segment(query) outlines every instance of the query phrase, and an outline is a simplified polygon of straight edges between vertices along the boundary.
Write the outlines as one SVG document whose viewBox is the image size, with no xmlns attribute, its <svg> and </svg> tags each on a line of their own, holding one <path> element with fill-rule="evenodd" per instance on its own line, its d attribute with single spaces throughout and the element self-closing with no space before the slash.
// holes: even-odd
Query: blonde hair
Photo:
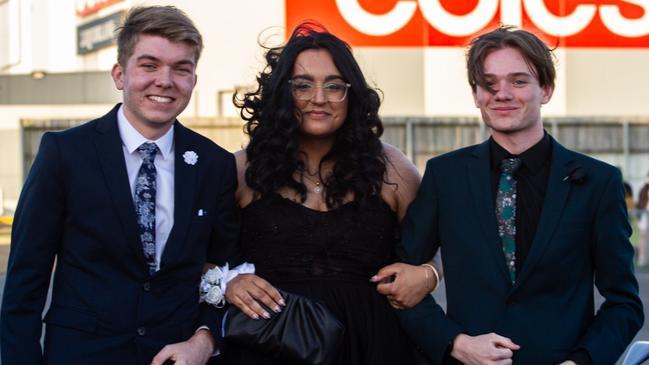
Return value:
<svg viewBox="0 0 649 365">
<path fill-rule="evenodd" d="M 125 67 L 128 59 L 133 53 L 140 34 L 160 36 L 173 42 L 184 42 L 193 46 L 194 50 L 195 61 L 198 62 L 203 46 L 202 36 L 189 17 L 181 10 L 173 6 L 150 6 L 148 7 L 136 7 L 131 9 L 127 14 L 122 25 L 116 29 L 117 34 L 118 62 L 122 67 Z"/>
</svg>

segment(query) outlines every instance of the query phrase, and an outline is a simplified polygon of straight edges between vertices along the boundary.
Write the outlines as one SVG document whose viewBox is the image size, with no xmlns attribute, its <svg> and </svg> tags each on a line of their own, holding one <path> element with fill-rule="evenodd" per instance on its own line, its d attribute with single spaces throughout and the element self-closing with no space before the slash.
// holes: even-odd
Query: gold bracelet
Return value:
<svg viewBox="0 0 649 365">
<path fill-rule="evenodd" d="M 431 264 L 426 263 L 419 265 L 422 266 L 430 268 L 432 272 L 435 277 L 436 281 L 434 287 L 429 291 L 432 292 L 438 287 L 440 279 L 437 269 Z M 426 275 L 427 280 L 428 279 L 428 275 Z"/>
<path fill-rule="evenodd" d="M 429 280 L 429 275 L 428 271 L 430 271 L 425 268 L 425 278 L 427 283 Z M 424 265 L 420 265 L 423 267 L 424 267 Z"/>
</svg>

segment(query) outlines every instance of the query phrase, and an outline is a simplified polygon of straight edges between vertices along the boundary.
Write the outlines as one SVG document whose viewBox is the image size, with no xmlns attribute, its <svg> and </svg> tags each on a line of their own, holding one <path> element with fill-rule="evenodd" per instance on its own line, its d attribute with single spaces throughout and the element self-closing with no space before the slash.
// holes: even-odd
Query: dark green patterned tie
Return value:
<svg viewBox="0 0 649 365">
<path fill-rule="evenodd" d="M 501 171 L 496 198 L 496 214 L 498 225 L 498 231 L 501 239 L 507 267 L 509 271 L 512 284 L 516 281 L 516 257 L 515 255 L 516 245 L 515 239 L 516 235 L 516 181 L 513 176 L 516 170 L 520 167 L 521 161 L 519 158 L 506 158 L 501 163 L 500 167 Z"/>
</svg>

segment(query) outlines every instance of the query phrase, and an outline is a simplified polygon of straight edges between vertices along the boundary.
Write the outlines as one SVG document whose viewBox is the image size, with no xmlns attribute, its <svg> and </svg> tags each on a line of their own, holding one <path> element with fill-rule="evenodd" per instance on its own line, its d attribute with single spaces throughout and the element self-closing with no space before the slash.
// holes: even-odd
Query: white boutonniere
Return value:
<svg viewBox="0 0 649 365">
<path fill-rule="evenodd" d="M 198 159 L 199 156 L 193 151 L 186 151 L 182 156 L 184 160 L 184 162 L 190 165 L 194 165 L 197 163 Z"/>
</svg>

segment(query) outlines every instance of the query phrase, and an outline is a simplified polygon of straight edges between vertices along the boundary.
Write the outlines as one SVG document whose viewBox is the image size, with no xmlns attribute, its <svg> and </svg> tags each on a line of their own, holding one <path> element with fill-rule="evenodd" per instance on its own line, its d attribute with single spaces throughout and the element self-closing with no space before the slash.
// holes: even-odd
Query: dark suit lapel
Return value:
<svg viewBox="0 0 649 365">
<path fill-rule="evenodd" d="M 118 218 L 124 230 L 128 246 L 134 251 L 134 253 L 144 261 L 144 256 L 141 247 L 139 236 L 139 230 L 130 188 L 122 146 L 122 143 L 117 125 L 117 112 L 119 104 L 112 111 L 98 121 L 96 129 L 97 133 L 95 140 L 95 144 L 102 171 Z"/>
<path fill-rule="evenodd" d="M 195 194 L 197 187 L 197 177 L 198 169 L 201 163 L 200 154 L 194 145 L 193 146 L 190 139 L 189 131 L 178 122 L 176 122 L 174 133 L 175 164 L 174 171 L 174 224 L 169 236 L 166 246 L 161 259 L 161 269 L 167 264 L 180 257 L 185 242 L 185 238 L 192 219 L 196 213 L 192 211 Z M 195 165 L 186 162 L 182 155 L 191 150 L 199 156 Z"/>
<path fill-rule="evenodd" d="M 569 167 L 572 162 L 572 153 L 551 138 L 552 144 L 552 158 L 547 186 L 541 215 L 533 242 L 528 256 L 516 281 L 516 287 L 523 285 L 525 280 L 533 270 L 534 267 L 542 257 L 558 225 L 572 185 L 571 181 L 566 181 L 565 178 L 568 173 Z"/>
<path fill-rule="evenodd" d="M 485 238 L 484 244 L 488 246 L 488 250 L 493 258 L 496 262 L 503 280 L 509 281 L 509 274 L 507 270 L 500 240 L 497 229 L 497 222 L 495 214 L 491 188 L 490 165 L 489 155 L 490 157 L 489 139 L 481 144 L 476 146 L 467 165 L 467 177 L 469 182 L 471 198 L 475 205 L 475 211 L 481 229 Z"/>
</svg>

